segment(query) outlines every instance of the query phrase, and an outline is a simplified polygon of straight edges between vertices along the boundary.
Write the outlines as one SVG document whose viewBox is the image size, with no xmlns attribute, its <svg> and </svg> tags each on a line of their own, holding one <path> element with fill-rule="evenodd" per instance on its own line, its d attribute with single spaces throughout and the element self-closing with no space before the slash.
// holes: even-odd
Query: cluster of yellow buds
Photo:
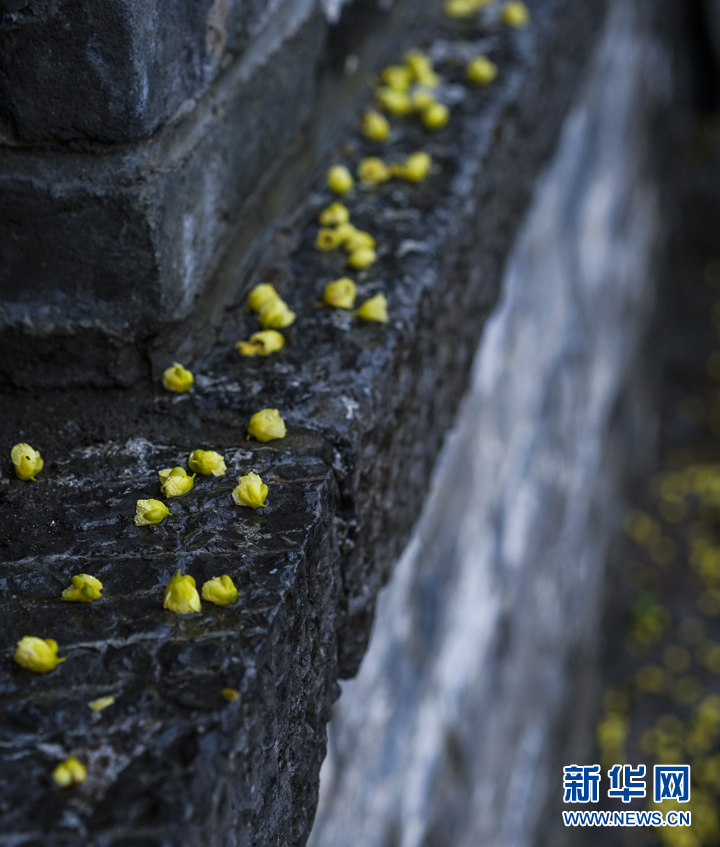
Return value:
<svg viewBox="0 0 720 847">
<path fill-rule="evenodd" d="M 11 459 L 17 477 L 22 480 L 30 480 L 34 481 L 37 474 L 42 470 L 44 463 L 39 452 L 33 449 L 30 445 L 23 443 L 19 443 L 14 446 L 11 451 Z"/>
<path fill-rule="evenodd" d="M 163 374 L 163 385 L 166 390 L 178 393 L 186 393 L 192 389 L 194 382 L 194 378 L 193 374 L 176 361 L 172 366 L 166 369 Z"/>
<path fill-rule="evenodd" d="M 58 664 L 64 662 L 66 658 L 57 658 L 58 644 L 54 639 L 43 639 L 33 636 L 25 636 L 18 642 L 14 656 L 15 662 L 22 667 L 37 673 L 45 673 L 54 670 Z"/>
<path fill-rule="evenodd" d="M 172 469 L 168 468 L 159 471 L 160 485 L 162 494 L 166 497 L 176 497 L 189 492 L 193 488 L 195 474 L 188 475 L 184 468 L 178 466 Z"/>
<path fill-rule="evenodd" d="M 264 442 L 284 438 L 286 434 L 286 427 L 284 422 L 277 409 L 266 408 L 254 414 L 251 418 L 248 427 L 248 438 L 252 437 L 259 441 Z"/>
<path fill-rule="evenodd" d="M 53 769 L 52 776 L 53 780 L 59 787 L 63 788 L 84 783 L 87 777 L 87 771 L 84 765 L 79 761 L 75 755 L 73 755 Z"/>
<path fill-rule="evenodd" d="M 337 201 L 322 210 L 319 216 L 320 227 L 315 244 L 316 249 L 324 251 L 343 249 L 348 255 L 348 265 L 356 269 L 367 268 L 375 262 L 377 257 L 375 250 L 376 244 L 375 239 L 367 232 L 357 229 L 350 221 L 350 215 L 347 207 Z M 367 159 L 360 163 L 360 172 L 362 176 L 363 162 L 367 163 L 372 160 Z"/>
<path fill-rule="evenodd" d="M 231 494 L 236 505 L 241 506 L 246 506 L 255 509 L 267 506 L 266 500 L 268 492 L 268 486 L 264 483 L 259 475 L 252 472 L 238 478 L 238 484 Z"/>
<path fill-rule="evenodd" d="M 215 451 L 206 451 L 198 449 L 192 452 L 188 459 L 188 467 L 195 473 L 199 473 L 202 475 L 212 475 L 216 477 L 224 475 L 227 470 L 224 457 Z"/>
<path fill-rule="evenodd" d="M 498 73 L 498 69 L 497 65 L 484 55 L 478 55 L 467 64 L 466 71 L 466 77 L 469 83 L 476 85 L 486 86 L 493 82 L 497 77 Z"/>
<path fill-rule="evenodd" d="M 387 301 L 384 294 L 379 294 L 364 302 L 357 311 L 357 316 L 366 321 L 382 323 L 388 323 Z"/>
<path fill-rule="evenodd" d="M 200 612 L 202 607 L 195 580 L 191 575 L 182 575 L 180 568 L 165 588 L 163 607 L 176 614 L 182 615 Z M 217 605 L 225 606 L 236 602 L 238 598 L 238 592 L 231 578 L 227 574 L 219 577 L 214 577 L 204 583 L 202 587 L 202 599 Z"/>
<path fill-rule="evenodd" d="M 449 119 L 449 111 L 447 106 L 436 99 L 433 90 L 438 87 L 440 80 L 433 68 L 430 58 L 425 53 L 414 49 L 405 55 L 403 64 L 387 66 L 381 73 L 380 79 L 381 84 L 376 87 L 374 95 L 377 108 L 395 117 L 403 117 L 412 113 L 419 113 L 423 124 L 428 130 L 437 130 L 446 125 Z M 371 140 L 382 141 L 387 139 L 390 134 L 389 124 L 381 122 L 382 116 L 377 111 L 367 112 L 363 119 L 362 130 L 364 135 Z"/>
<path fill-rule="evenodd" d="M 325 287 L 323 299 L 325 304 L 335 308 L 348 309 L 352 309 L 354 305 L 356 297 L 356 287 L 354 281 L 346 276 L 330 282 Z"/>
<path fill-rule="evenodd" d="M 294 323 L 296 315 L 280 297 L 273 286 L 267 283 L 263 283 L 254 287 L 248 296 L 248 306 L 250 310 L 258 313 L 259 322 L 263 330 L 275 330 L 288 327 Z M 267 342 L 267 338 L 260 341 L 260 346 Z"/>
<path fill-rule="evenodd" d="M 65 601 L 76 602 L 83 602 L 87 603 L 97 599 L 101 599 L 102 583 L 97 579 L 87 574 L 78 574 L 71 578 L 72 585 L 62 591 L 61 599 Z"/>
</svg>

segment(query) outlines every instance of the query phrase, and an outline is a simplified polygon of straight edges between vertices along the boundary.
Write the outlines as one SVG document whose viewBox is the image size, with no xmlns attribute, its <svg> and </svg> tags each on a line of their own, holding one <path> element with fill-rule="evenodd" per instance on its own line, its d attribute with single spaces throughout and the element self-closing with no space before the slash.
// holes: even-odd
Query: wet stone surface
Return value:
<svg viewBox="0 0 720 847">
<path fill-rule="evenodd" d="M 552 149 L 596 31 L 604 3 L 577 4 L 549 0 L 533 5 L 533 28 L 516 34 L 494 26 L 450 25 L 430 47 L 453 106 L 449 127 L 429 137 L 411 120 L 398 122 L 386 159 L 424 148 L 436 162 L 425 185 L 389 184 L 347 197 L 353 221 L 377 238 L 379 262 L 356 276 L 360 301 L 382 290 L 388 297 L 390 321 L 386 326 L 363 324 L 351 315 L 316 306 L 326 282 L 347 272 L 342 254 L 313 251 L 316 213 L 332 199 L 319 187 L 278 231 L 249 283 L 272 282 L 298 316 L 282 352 L 267 359 L 240 359 L 231 345 L 259 327 L 242 306 L 228 310 L 213 347 L 201 357 L 183 328 L 168 343 L 168 355 L 191 367 L 197 380 L 190 395 L 170 396 L 155 379 L 127 389 L 5 392 L 0 398 L 0 456 L 21 440 L 40 450 L 47 464 L 35 483 L 18 481 L 5 461 L 0 480 L 0 649 L 1 847 L 303 844 L 310 830 L 336 678 L 355 674 L 367 642 L 376 598 L 419 512 L 437 452 L 462 396 L 481 329 L 496 300 L 503 264 L 525 210 L 536 177 Z M 157 528 L 133 527 L 135 500 L 160 496 L 157 470 L 183 463 L 196 448 L 219 450 L 227 458 L 227 476 L 197 478 L 193 492 L 167 502 L 173 515 Z M 201 581 L 227 572 L 241 591 L 238 604 L 181 617 L 162 609 L 163 587 L 178 568 Z M 25 634 L 57 639 L 66 661 L 48 675 L 33 675 L 12 662 L 16 641 Z M 502 77 L 489 91 L 469 91 L 460 83 L 469 52 L 483 50 L 499 63 Z M 264 445 L 244 439 L 249 417 L 263 407 L 278 408 L 288 427 L 287 438 Z M 268 510 L 235 507 L 230 495 L 238 475 L 255 470 L 269 486 Z M 80 606 L 58 599 L 74 573 L 97 575 L 105 587 L 102 601 Z M 71 752 L 88 765 L 88 779 L 81 787 L 55 789 L 49 774 Z M 378 149 L 353 134 L 342 154 L 351 165 Z M 86 703 L 105 694 L 117 697 L 115 704 L 94 716 Z M 221 698 L 226 686 L 241 692 L 235 704 Z"/>
</svg>

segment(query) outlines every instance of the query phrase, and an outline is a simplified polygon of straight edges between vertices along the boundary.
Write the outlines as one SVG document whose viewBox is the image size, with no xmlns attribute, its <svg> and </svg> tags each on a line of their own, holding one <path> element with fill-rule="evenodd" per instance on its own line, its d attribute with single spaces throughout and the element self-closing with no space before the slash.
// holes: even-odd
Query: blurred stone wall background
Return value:
<svg viewBox="0 0 720 847">
<path fill-rule="evenodd" d="M 656 115 L 670 105 L 677 82 L 672 51 L 655 28 L 652 4 L 619 0 L 613 4 L 588 83 L 565 124 L 560 146 L 538 189 L 507 269 L 501 303 L 487 326 L 476 356 L 473 384 L 435 470 L 432 489 L 412 539 L 380 600 L 372 639 L 357 679 L 344 683 L 331 726 L 329 752 L 321 777 L 321 800 L 311 847 L 394 847 L 559 844 L 568 836 L 553 805 L 560 799 L 561 766 L 591 754 L 591 721 L 606 554 L 621 513 L 624 489 L 652 449 L 655 436 L 649 344 L 657 264 L 663 233 L 655 127 Z"/>
</svg>

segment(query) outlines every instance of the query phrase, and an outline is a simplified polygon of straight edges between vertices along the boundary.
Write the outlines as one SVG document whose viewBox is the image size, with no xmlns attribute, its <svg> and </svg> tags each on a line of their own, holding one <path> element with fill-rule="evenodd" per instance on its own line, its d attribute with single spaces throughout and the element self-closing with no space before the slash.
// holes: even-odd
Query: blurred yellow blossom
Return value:
<svg viewBox="0 0 720 847">
<path fill-rule="evenodd" d="M 261 356 L 267 356 L 281 349 L 285 345 L 285 340 L 281 333 L 274 330 L 265 330 L 251 334 L 249 341 L 239 341 L 235 344 L 235 348 L 240 355 L 249 357 L 258 355 Z"/>
<path fill-rule="evenodd" d="M 387 301 L 384 294 L 379 294 L 374 297 L 369 299 L 363 303 L 357 312 L 358 317 L 364 320 L 382 323 L 386 323 L 388 320 Z"/>
<path fill-rule="evenodd" d="M 194 485 L 194 478 L 195 474 L 188 475 L 184 468 L 178 467 L 164 469 L 159 471 L 160 485 L 162 494 L 166 497 L 176 497 L 191 491 Z"/>
<path fill-rule="evenodd" d="M 240 696 L 239 691 L 235 689 L 229 688 L 224 688 L 221 692 L 224 699 L 230 703 L 237 702 Z"/>
<path fill-rule="evenodd" d="M 375 100 L 378 108 L 391 114 L 400 117 L 406 115 L 412 111 L 412 102 L 407 93 L 397 91 L 387 86 L 379 86 L 375 92 Z"/>
<path fill-rule="evenodd" d="M 187 614 L 201 611 L 201 605 L 200 598 L 195 586 L 195 579 L 188 575 L 182 575 L 180 567 L 165 588 L 163 607 L 177 614 Z"/>
<path fill-rule="evenodd" d="M 397 164 L 391 166 L 393 176 L 413 182 L 419 182 L 425 179 L 432 165 L 432 159 L 430 155 L 424 152 L 416 152 L 409 155 L 404 162 Z"/>
<path fill-rule="evenodd" d="M 280 297 L 272 284 L 266 283 L 262 283 L 255 286 L 251 291 L 248 296 L 247 304 L 249 309 L 254 312 L 259 312 L 263 305 L 270 300 Z"/>
<path fill-rule="evenodd" d="M 363 135 L 369 140 L 379 142 L 387 140 L 390 135 L 390 125 L 387 119 L 379 112 L 375 110 L 369 110 L 363 115 L 361 127 Z"/>
<path fill-rule="evenodd" d="M 203 584 L 202 589 L 202 599 L 220 606 L 225 606 L 234 603 L 238 598 L 238 592 L 231 578 L 227 574 L 220 577 L 214 577 Z"/>
<path fill-rule="evenodd" d="M 511 0 L 511 2 L 506 3 L 503 8 L 500 16 L 502 21 L 509 26 L 520 29 L 527 27 L 530 22 L 530 13 L 525 3 L 520 0 Z"/>
<path fill-rule="evenodd" d="M 197 449 L 189 456 L 188 465 L 193 472 L 205 475 L 221 476 L 225 474 L 227 470 L 224 457 L 215 451 L 206 451 Z"/>
<path fill-rule="evenodd" d="M 369 157 L 361 160 L 358 166 L 358 176 L 364 185 L 377 185 L 390 179 L 391 174 L 389 169 L 383 160 L 377 157 Z"/>
<path fill-rule="evenodd" d="M 177 393 L 187 393 L 193 386 L 194 382 L 194 378 L 193 374 L 176 361 L 172 366 L 166 369 L 163 374 L 162 382 L 165 389 Z"/>
<path fill-rule="evenodd" d="M 259 320 L 260 324 L 263 329 L 278 329 L 285 328 L 293 324 L 296 317 L 296 313 L 290 310 L 286 303 L 278 297 L 265 302 L 261 308 L 259 314 Z"/>
<path fill-rule="evenodd" d="M 286 434 L 286 427 L 284 422 L 277 409 L 266 408 L 254 414 L 251 418 L 248 427 L 248 435 L 262 442 L 283 438 Z"/>
<path fill-rule="evenodd" d="M 341 194 L 346 193 L 352 189 L 354 185 L 354 180 L 348 168 L 343 165 L 334 165 L 329 168 L 326 175 L 326 181 L 328 188 L 336 193 Z"/>
<path fill-rule="evenodd" d="M 320 212 L 318 220 L 322 227 L 332 227 L 348 222 L 350 218 L 350 213 L 346 206 L 338 201 L 335 201 Z"/>
<path fill-rule="evenodd" d="M 39 452 L 33 449 L 30 445 L 23 443 L 19 443 L 14 446 L 11 451 L 11 460 L 14 466 L 15 472 L 17 477 L 22 480 L 35 480 L 36 475 L 42 470 L 44 463 Z"/>
<path fill-rule="evenodd" d="M 351 309 L 354 305 L 356 297 L 356 287 L 354 281 L 347 277 L 343 277 L 327 283 L 324 293 L 324 301 L 327 305 L 338 308 Z"/>
<path fill-rule="evenodd" d="M 71 579 L 72 585 L 62 591 L 61 600 L 76 602 L 91 602 L 92 600 L 101 599 L 102 584 L 98 579 L 86 574 L 73 575 Z"/>
<path fill-rule="evenodd" d="M 163 502 L 153 499 L 138 500 L 136 504 L 136 514 L 134 520 L 135 526 L 142 526 L 158 524 L 168 516 L 172 514 Z"/>
<path fill-rule="evenodd" d="M 98 713 L 106 708 L 107 708 L 115 703 L 115 696 L 105 696 L 89 702 L 87 705 L 93 712 Z"/>
<path fill-rule="evenodd" d="M 87 771 L 84 765 L 78 760 L 76 756 L 72 755 L 53 770 L 52 777 L 56 784 L 62 788 L 74 785 L 82 784 L 87 779 Z"/>
<path fill-rule="evenodd" d="M 352 268 L 358 270 L 364 269 L 370 266 L 376 261 L 377 257 L 375 250 L 371 248 L 361 248 L 351 252 L 348 258 L 348 265 Z"/>
<path fill-rule="evenodd" d="M 435 131 L 444 127 L 449 122 L 449 109 L 445 104 L 436 102 L 425 108 L 422 113 L 422 122 L 427 129 Z"/>
<path fill-rule="evenodd" d="M 413 80 L 413 73 L 411 69 L 404 65 L 392 65 L 385 67 L 381 73 L 381 79 L 384 84 L 395 91 L 406 92 Z"/>
<path fill-rule="evenodd" d="M 36 673 L 45 673 L 53 670 L 66 658 L 57 658 L 58 644 L 54 639 L 43 639 L 32 636 L 25 636 L 18 642 L 14 657 L 16 663 L 21 666 Z"/>
<path fill-rule="evenodd" d="M 262 482 L 261 477 L 257 474 L 252 472 L 238 478 L 238 484 L 232 493 L 233 501 L 240 506 L 247 506 L 254 509 L 267 506 L 266 500 L 268 492 L 268 486 Z"/>
<path fill-rule="evenodd" d="M 321 227 L 318 231 L 314 246 L 317 249 L 325 252 L 337 249 L 340 243 L 340 238 L 336 229 L 328 227 Z"/>
<path fill-rule="evenodd" d="M 470 61 L 466 68 L 466 78 L 471 84 L 486 86 L 495 80 L 498 74 L 498 69 L 497 65 L 485 56 L 479 55 Z"/>
</svg>

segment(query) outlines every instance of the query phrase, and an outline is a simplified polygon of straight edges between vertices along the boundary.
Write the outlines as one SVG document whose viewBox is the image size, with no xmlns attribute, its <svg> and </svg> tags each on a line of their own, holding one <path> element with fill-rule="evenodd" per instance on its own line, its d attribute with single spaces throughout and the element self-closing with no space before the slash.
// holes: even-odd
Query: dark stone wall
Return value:
<svg viewBox="0 0 720 847">
<path fill-rule="evenodd" d="M 392 320 L 382 328 L 316 306 L 325 282 L 344 271 L 343 257 L 313 250 L 317 212 L 331 200 L 312 156 L 303 174 L 314 190 L 264 235 L 265 248 L 247 273 L 247 240 L 232 246 L 220 269 L 238 286 L 271 280 L 299 316 L 281 353 L 267 360 L 239 360 L 231 345 L 258 327 L 241 303 L 224 313 L 204 355 L 195 359 L 196 386 L 192 393 L 174 398 L 148 379 L 126 389 L 50 388 L 4 391 L 0 397 L 0 456 L 21 438 L 42 451 L 47 466 L 34 485 L 18 481 L 4 465 L 0 482 L 0 540 L 3 562 L 0 728 L 10 764 L 0 780 L 3 838 L 35 847 L 137 847 L 304 844 L 316 808 L 318 768 L 325 751 L 324 725 L 339 677 L 355 673 L 368 639 L 377 595 L 419 514 L 437 451 L 469 381 L 474 350 L 499 294 L 504 262 L 520 227 L 538 175 L 551 154 L 602 22 L 605 3 L 537 0 L 531 29 L 518 34 L 488 23 L 471 29 L 443 21 L 422 37 L 408 30 L 393 59 L 413 45 L 432 49 L 449 85 L 459 92 L 449 127 L 431 138 L 409 123 L 386 152 L 391 160 L 421 147 L 430 150 L 438 167 L 424 185 L 390 183 L 352 197 L 353 219 L 378 236 L 380 260 L 357 278 L 361 298 L 385 291 Z M 228 456 L 230 473 L 220 480 L 199 480 L 194 491 L 173 503 L 173 517 L 155 531 L 140 531 L 131 524 L 136 498 L 157 495 L 157 469 L 178 464 L 198 445 L 219 449 Z M 163 587 L 179 566 L 200 581 L 219 572 L 229 573 L 240 587 L 240 605 L 181 619 L 161 609 Z M 32 632 L 57 639 L 67 660 L 47 677 L 34 677 L 11 661 L 16 640 Z M 490 35 L 504 72 L 489 92 L 464 89 L 462 51 Z M 235 477 L 250 470 L 260 472 L 271 487 L 270 508 L 261 515 L 238 509 L 229 500 Z M 288 438 L 265 446 L 244 440 L 249 415 L 263 407 L 279 407 L 288 425 Z M 79 569 L 96 572 L 106 585 L 104 600 L 77 610 L 59 600 L 60 592 Z M 72 751 L 88 764 L 89 780 L 76 790 L 58 792 L 48 779 L 53 766 Z M 158 362 L 195 348 L 185 326 L 157 348 Z M 345 135 L 353 165 L 372 150 L 354 128 Z M 105 694 L 116 695 L 116 704 L 93 719 L 86 701 Z M 240 702 L 227 705 L 218 694 L 225 685 L 241 690 Z M 270 195 L 265 209 L 284 208 Z"/>
</svg>

